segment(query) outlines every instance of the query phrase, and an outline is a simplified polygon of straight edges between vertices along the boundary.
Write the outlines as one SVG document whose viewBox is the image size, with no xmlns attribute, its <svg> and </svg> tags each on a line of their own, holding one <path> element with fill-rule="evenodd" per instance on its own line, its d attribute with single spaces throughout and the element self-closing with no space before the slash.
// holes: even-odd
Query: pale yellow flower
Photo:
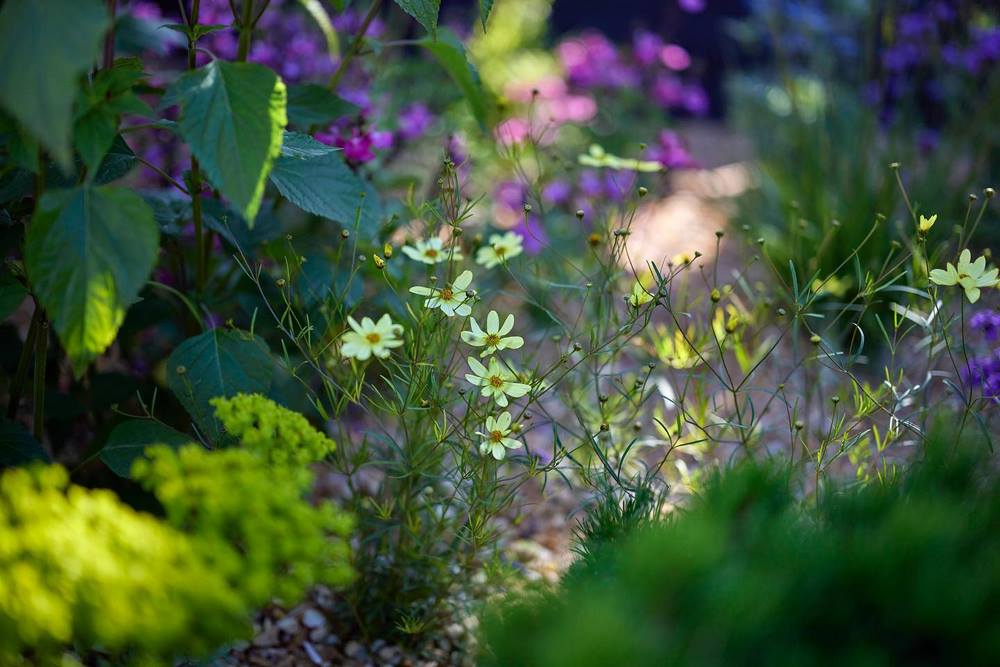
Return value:
<svg viewBox="0 0 1000 667">
<path fill-rule="evenodd" d="M 424 303 L 425 307 L 432 309 L 437 307 L 446 315 L 450 317 L 455 315 L 465 317 L 471 314 L 471 304 L 472 298 L 468 292 L 468 288 L 474 275 L 467 270 L 458 275 L 453 282 L 443 288 L 414 286 L 408 290 L 412 293 L 428 297 Z"/>
<path fill-rule="evenodd" d="M 992 287 L 997 285 L 998 268 L 986 269 L 986 257 L 981 256 L 972 262 L 970 250 L 964 249 L 960 255 L 957 267 L 949 262 L 945 270 L 935 269 L 930 272 L 930 280 L 936 284 L 944 286 L 952 286 L 957 285 L 963 288 L 970 303 L 975 303 L 979 299 L 982 287 Z"/>
<path fill-rule="evenodd" d="M 426 240 L 417 240 L 413 246 L 407 245 L 401 248 L 402 252 L 412 259 L 427 264 L 431 265 L 451 260 L 461 260 L 463 257 L 460 251 L 456 248 L 451 248 L 445 247 L 443 240 L 439 237 L 433 237 Z"/>
<path fill-rule="evenodd" d="M 502 460 L 506 454 L 506 449 L 518 449 L 522 444 L 519 440 L 510 437 L 512 417 L 506 410 L 497 417 L 487 416 L 485 423 L 485 432 L 476 432 L 485 439 L 480 444 L 480 453 L 492 455 L 497 460 Z"/>
<path fill-rule="evenodd" d="M 384 359 L 390 356 L 391 349 L 403 345 L 403 340 L 397 337 L 402 334 L 403 329 L 402 325 L 394 324 L 388 314 L 384 314 L 376 324 L 370 317 L 364 317 L 360 324 L 350 315 L 347 319 L 351 329 L 341 336 L 342 343 L 341 352 L 344 356 L 364 361 L 373 356 Z"/>
<path fill-rule="evenodd" d="M 922 215 L 919 216 L 918 231 L 923 234 L 927 233 L 931 229 L 935 223 L 937 219 L 937 213 L 928 218 Z"/>
<path fill-rule="evenodd" d="M 524 339 L 519 336 L 507 336 L 514 326 L 514 314 L 509 314 L 501 326 L 499 316 L 496 311 L 491 310 L 487 316 L 485 331 L 474 318 L 470 319 L 471 331 L 461 331 L 461 337 L 464 342 L 475 347 L 485 347 L 480 356 L 484 357 L 505 349 L 520 349 L 524 343 Z"/>
<path fill-rule="evenodd" d="M 481 387 L 481 395 L 488 398 L 493 397 L 499 406 L 504 407 L 508 405 L 508 397 L 517 398 L 526 395 L 531 389 L 530 385 L 518 382 L 515 374 L 505 367 L 501 363 L 495 356 L 490 358 L 488 367 L 483 366 L 476 358 L 469 357 L 467 361 L 472 372 L 464 377 L 472 384 Z"/>
<path fill-rule="evenodd" d="M 477 251 L 476 262 L 489 269 L 504 263 L 523 252 L 523 236 L 514 232 L 508 232 L 502 235 L 494 234 L 490 236 L 488 245 L 484 245 Z"/>
</svg>

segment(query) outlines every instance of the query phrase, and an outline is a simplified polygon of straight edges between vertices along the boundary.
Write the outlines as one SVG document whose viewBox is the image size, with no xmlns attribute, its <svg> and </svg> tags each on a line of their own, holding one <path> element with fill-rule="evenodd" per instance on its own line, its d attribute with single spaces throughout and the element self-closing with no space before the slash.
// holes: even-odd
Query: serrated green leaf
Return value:
<svg viewBox="0 0 1000 667">
<path fill-rule="evenodd" d="M 102 104 L 90 109 L 74 122 L 74 145 L 87 169 L 92 173 L 99 165 L 105 154 L 109 151 L 117 133 L 118 114 L 106 105 Z"/>
<path fill-rule="evenodd" d="M 25 246 L 25 267 L 34 292 L 49 316 L 77 375 L 112 343 L 128 307 L 132 303 L 154 267 L 158 251 L 159 234 L 150 209 L 139 196 L 126 190 L 108 186 L 84 187 L 46 193 L 40 201 L 28 230 Z"/>
<path fill-rule="evenodd" d="M 288 86 L 288 94 L 287 113 L 289 123 L 304 129 L 314 125 L 325 125 L 340 117 L 357 114 L 360 110 L 357 106 L 341 98 L 325 87 L 315 84 L 301 84 Z"/>
<path fill-rule="evenodd" d="M 493 8 L 494 0 L 480 0 L 479 4 L 480 8 L 480 18 L 484 31 L 487 29 L 487 22 Z"/>
<path fill-rule="evenodd" d="M 434 38 L 436 38 L 439 12 L 440 8 L 440 0 L 395 0 L 396 4 L 408 14 L 417 20 L 427 31 Z"/>
<path fill-rule="evenodd" d="M 281 155 L 276 162 L 270 179 L 282 195 L 295 205 L 306 211 L 348 226 L 353 226 L 359 207 L 361 211 L 361 226 L 366 229 L 374 229 L 379 224 L 381 213 L 377 193 L 346 165 L 339 152 L 306 135 L 286 131 Z"/>
<path fill-rule="evenodd" d="M 230 25 L 222 24 L 199 24 L 195 26 L 193 30 L 186 24 L 164 24 L 159 26 L 182 34 L 196 42 L 202 37 L 213 32 L 230 28 Z"/>
<path fill-rule="evenodd" d="M 72 165 L 71 150 L 72 109 L 75 96 L 77 77 L 88 69 L 97 57 L 101 40 L 109 24 L 109 18 L 103 3 L 93 0 L 6 0 L 0 8 L 0 104 L 25 126 L 67 170 Z"/>
<path fill-rule="evenodd" d="M 239 393 L 259 393 L 266 394 L 269 390 L 273 373 L 273 363 L 270 353 L 262 340 L 246 332 L 215 329 L 185 341 L 167 359 L 167 383 L 204 435 L 215 443 L 221 442 L 224 430 L 216 419 L 209 400 L 219 396 L 229 397 Z"/>
<path fill-rule="evenodd" d="M 114 181 L 128 173 L 138 162 L 137 158 L 122 136 L 118 134 L 113 141 L 111 147 L 104 157 L 98 168 L 94 178 L 95 183 L 102 185 Z"/>
<path fill-rule="evenodd" d="M 176 447 L 192 442 L 193 438 L 152 419 L 136 419 L 122 422 L 113 429 L 99 455 L 100 459 L 116 474 L 123 477 L 129 477 L 132 465 L 136 459 L 140 458 L 148 445 L 163 444 Z"/>
<path fill-rule="evenodd" d="M 287 123 L 285 85 L 273 71 L 259 64 L 215 61 L 205 67 L 185 75 L 166 93 L 164 104 L 180 103 L 179 131 L 211 182 L 251 224 L 257 213 L 262 199 L 268 174 L 280 151 L 283 129 Z"/>
<path fill-rule="evenodd" d="M 27 290 L 23 284 L 6 270 L 0 270 L 0 321 L 5 319 L 19 307 L 27 295 Z"/>
<path fill-rule="evenodd" d="M 48 462 L 49 458 L 40 444 L 21 423 L 4 420 L 0 420 L 0 468 L 24 465 L 35 461 Z"/>
<path fill-rule="evenodd" d="M 481 84 L 477 71 L 468 59 L 461 41 L 449 30 L 442 28 L 439 32 L 437 40 L 425 39 L 420 40 L 419 44 L 428 50 L 448 73 L 464 95 L 477 122 L 484 129 L 488 128 L 490 111 L 488 97 Z"/>
</svg>

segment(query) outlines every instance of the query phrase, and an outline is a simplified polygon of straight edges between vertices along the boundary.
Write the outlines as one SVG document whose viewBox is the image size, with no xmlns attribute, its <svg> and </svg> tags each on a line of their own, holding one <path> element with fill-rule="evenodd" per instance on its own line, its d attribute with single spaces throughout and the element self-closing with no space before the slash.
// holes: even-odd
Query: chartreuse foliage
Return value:
<svg viewBox="0 0 1000 667">
<path fill-rule="evenodd" d="M 260 394 L 240 394 L 231 398 L 213 398 L 211 404 L 215 409 L 217 418 L 221 421 L 227 432 L 237 438 L 241 446 L 259 455 L 272 464 L 306 464 L 321 460 L 335 450 L 334 442 L 311 426 L 304 416 L 278 405 Z"/>
<path fill-rule="evenodd" d="M 249 630 L 248 611 L 241 590 L 215 572 L 215 563 L 205 558 L 197 537 L 191 538 L 151 516 L 137 512 L 119 501 L 111 491 L 85 489 L 68 483 L 67 473 L 59 466 L 37 467 L 8 470 L 0 479 L 0 594 L 0 665 L 24 664 L 30 654 L 37 664 L 56 664 L 65 645 L 98 646 L 110 653 L 130 651 L 135 660 L 164 659 L 177 654 L 202 654 L 232 637 L 243 635 Z"/>
<path fill-rule="evenodd" d="M 350 581 L 349 547 L 345 539 L 352 526 L 351 518 L 328 503 L 314 507 L 302 499 L 312 485 L 312 474 L 306 469 L 267 465 L 256 453 L 242 449 L 228 449 L 211 452 L 193 444 L 176 449 L 165 446 L 151 447 L 133 466 L 132 476 L 154 493 L 166 509 L 168 523 L 196 537 L 196 546 L 217 574 L 239 587 L 249 608 L 260 606 L 273 597 L 289 601 L 298 600 L 309 586 L 319 582 L 338 586 Z"/>
<path fill-rule="evenodd" d="M 180 435 L 153 421 L 128 421 L 115 431 L 123 445 L 109 454 L 108 464 L 117 469 L 133 459 L 132 476 L 157 497 L 166 512 L 165 522 L 127 507 L 111 491 L 93 491 L 70 485 L 64 469 L 54 466 L 13 469 L 0 478 L 0 565 L 7 574 L 0 581 L 0 664 L 17 663 L 29 654 L 44 664 L 70 644 L 130 656 L 130 660 L 162 662 L 175 655 L 201 655 L 226 641 L 247 634 L 251 611 L 273 599 L 295 601 L 317 582 L 340 587 L 353 578 L 348 541 L 353 519 L 329 503 L 313 506 L 306 499 L 314 477 L 301 464 L 323 458 L 335 445 L 298 415 L 257 394 L 215 401 L 221 422 L 240 442 L 240 448 L 210 451 L 197 444 L 152 445 L 139 457 L 139 444 L 166 432 L 170 441 Z"/>
<path fill-rule="evenodd" d="M 669 522 L 639 531 L 623 544 L 597 550 L 570 571 L 562 590 L 505 607 L 488 625 L 485 665 L 561 666 L 634 665 L 876 665 L 935 664 L 992 665 L 1000 661 L 1000 567 L 995 556 L 1000 546 L 1000 489 L 983 456 L 940 438 L 929 443 L 927 460 L 901 481 L 826 494 L 813 511 L 798 504 L 790 475 L 784 470 L 750 463 L 710 479 L 700 499 Z"/>
</svg>

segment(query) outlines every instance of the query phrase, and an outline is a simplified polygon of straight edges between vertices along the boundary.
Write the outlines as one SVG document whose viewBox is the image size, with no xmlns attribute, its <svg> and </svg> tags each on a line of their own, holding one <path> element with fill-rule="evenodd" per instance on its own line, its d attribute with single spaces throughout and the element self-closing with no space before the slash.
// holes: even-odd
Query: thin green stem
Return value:
<svg viewBox="0 0 1000 667">
<path fill-rule="evenodd" d="M 28 367 L 35 349 L 35 342 L 41 316 L 41 309 L 36 308 L 32 318 L 21 352 L 11 386 L 7 414 L 8 419 L 12 420 L 16 417 L 27 375 Z"/>
<path fill-rule="evenodd" d="M 251 44 L 254 25 L 254 14 L 253 10 L 254 4 L 253 0 L 244 0 L 242 8 L 242 16 L 238 17 L 239 25 L 239 38 L 237 55 L 236 60 L 239 62 L 246 62 L 249 52 Z"/>
<path fill-rule="evenodd" d="M 366 34 L 370 25 L 378 15 L 381 9 L 383 0 L 373 0 L 366 14 L 358 31 L 330 79 L 328 87 L 331 91 L 335 91 L 340 81 L 345 74 L 348 66 L 360 51 Z"/>
</svg>

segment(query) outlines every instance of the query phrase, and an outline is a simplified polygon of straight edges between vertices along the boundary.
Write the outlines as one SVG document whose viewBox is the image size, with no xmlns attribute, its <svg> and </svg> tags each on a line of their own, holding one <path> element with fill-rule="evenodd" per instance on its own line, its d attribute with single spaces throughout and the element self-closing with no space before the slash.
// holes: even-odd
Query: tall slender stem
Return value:
<svg viewBox="0 0 1000 667">
<path fill-rule="evenodd" d="M 371 5 L 358 31 L 330 79 L 328 86 L 330 90 L 335 91 L 349 64 L 360 51 L 365 36 L 370 25 L 378 15 L 382 6 L 382 0 L 373 0 Z"/>
<path fill-rule="evenodd" d="M 47 354 L 49 331 L 48 323 L 43 312 L 40 317 L 35 344 L 35 355 L 33 385 L 33 406 L 34 410 L 33 431 L 36 440 L 43 441 L 44 430 L 45 384 L 45 376 L 47 360 Z M 41 306 L 36 303 L 36 312 L 41 312 Z"/>
<path fill-rule="evenodd" d="M 13 420 L 16 416 L 26 380 L 28 368 L 34 352 L 36 339 L 41 315 L 41 308 L 36 308 L 31 321 L 20 355 L 11 387 L 8 405 L 7 418 Z"/>
<path fill-rule="evenodd" d="M 195 284 L 199 293 L 203 291 L 207 280 L 207 257 L 204 233 L 201 193 L 201 185 L 202 181 L 199 164 L 196 158 L 192 156 L 188 188 L 191 197 L 195 239 Z M 189 70 L 194 70 L 196 66 L 196 40 L 194 36 L 194 30 L 198 23 L 200 10 L 200 0 L 192 0 L 192 7 L 189 19 L 188 57 L 187 62 Z"/>
<path fill-rule="evenodd" d="M 117 0 L 108 0 L 111 21 L 111 25 L 105 38 L 103 53 L 103 60 L 102 67 L 106 70 L 111 69 L 114 63 L 115 31 L 116 12 L 117 6 Z"/>
<path fill-rule="evenodd" d="M 239 37 L 237 57 L 237 62 L 245 62 L 248 56 L 252 39 L 252 34 L 254 26 L 253 0 L 244 0 L 242 10 L 242 16 L 239 20 Z"/>
</svg>

